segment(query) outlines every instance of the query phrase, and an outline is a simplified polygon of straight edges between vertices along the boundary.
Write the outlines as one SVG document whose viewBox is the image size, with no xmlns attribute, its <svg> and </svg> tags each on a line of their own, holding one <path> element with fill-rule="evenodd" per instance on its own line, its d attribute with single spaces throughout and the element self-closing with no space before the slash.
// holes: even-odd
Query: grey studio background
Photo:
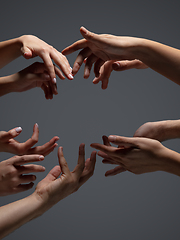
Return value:
<svg viewBox="0 0 180 240">
<path fill-rule="evenodd" d="M 104 91 L 99 85 L 92 85 L 93 72 L 88 80 L 83 79 L 83 68 L 72 81 L 66 80 L 62 81 L 58 79 L 58 88 L 59 94 L 52 100 L 46 100 L 41 89 L 35 89 L 22 93 L 14 93 L 1 97 L 0 102 L 1 113 L 0 118 L 0 129 L 6 131 L 19 125 L 24 129 L 17 139 L 21 142 L 25 141 L 32 135 L 33 125 L 37 122 L 40 128 L 39 145 L 43 144 L 56 135 L 60 137 L 58 144 L 64 146 L 64 154 L 71 170 L 77 165 L 78 147 L 81 142 L 86 143 L 86 159 L 90 154 L 92 150 L 89 145 L 93 142 L 101 142 L 101 135 L 117 134 L 124 136 L 132 136 L 137 128 L 147 121 L 155 121 L 169 119 L 178 119 L 180 115 L 179 111 L 180 91 L 179 86 L 149 69 L 145 70 L 133 70 L 116 73 L 112 73 L 108 89 Z M 159 172 L 140 175 L 136 175 L 126 172 L 113 177 L 105 178 L 103 173 L 114 166 L 103 165 L 99 156 L 94 175 L 79 191 L 60 202 L 42 216 L 28 223 L 5 238 L 9 239 L 42 239 L 47 240 L 51 239 L 78 240 L 102 239 L 106 240 L 113 239 L 180 239 L 180 209 L 179 205 L 180 199 L 180 178 L 164 172 Z M 0 15 L 1 41 L 16 37 L 25 34 L 32 34 L 37 36 L 52 45 L 60 51 L 68 45 L 81 38 L 79 31 L 81 25 L 97 33 L 109 33 L 117 35 L 121 35 L 142 37 L 158 41 L 180 49 L 179 20 L 179 1 L 158 0 L 142 1 L 101 1 L 97 0 L 85 1 L 80 0 L 72 1 L 37 1 L 7 0 L 1 2 Z M 1 76 L 8 75 L 20 70 L 40 59 L 26 60 L 21 57 L 1 70 Z M 46 168 L 46 172 L 37 174 L 37 179 L 35 185 L 40 181 L 57 162 L 57 149 L 46 157 L 43 164 Z M 15 195 L 0 198 L 0 204 L 3 205 L 31 194 L 34 189 Z M 180 140 L 165 141 L 164 145 L 180 153 Z M 67 56 L 72 66 L 77 53 Z M 1 161 L 12 156 L 6 153 L 1 153 Z"/>
</svg>

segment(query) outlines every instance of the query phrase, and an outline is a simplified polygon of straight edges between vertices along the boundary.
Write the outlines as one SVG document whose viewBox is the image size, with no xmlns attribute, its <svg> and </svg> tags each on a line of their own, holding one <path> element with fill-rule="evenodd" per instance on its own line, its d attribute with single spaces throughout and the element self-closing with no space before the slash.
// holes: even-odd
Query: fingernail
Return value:
<svg viewBox="0 0 180 240">
<path fill-rule="evenodd" d="M 22 130 L 22 128 L 20 127 L 18 127 L 15 129 L 17 133 L 20 133 Z"/>
<path fill-rule="evenodd" d="M 56 83 L 56 78 L 52 78 L 54 79 L 52 80 L 55 85 Z"/>
<path fill-rule="evenodd" d="M 67 76 L 71 79 L 75 79 L 74 78 L 72 74 L 70 74 Z"/>
<path fill-rule="evenodd" d="M 36 124 L 35 124 L 38 129 L 39 127 L 38 123 L 37 122 Z"/>
<path fill-rule="evenodd" d="M 113 142 L 116 141 L 116 137 L 112 135 L 111 135 L 108 137 L 109 141 Z"/>
<path fill-rule="evenodd" d="M 39 160 L 44 160 L 44 156 L 41 155 L 39 158 Z"/>
</svg>

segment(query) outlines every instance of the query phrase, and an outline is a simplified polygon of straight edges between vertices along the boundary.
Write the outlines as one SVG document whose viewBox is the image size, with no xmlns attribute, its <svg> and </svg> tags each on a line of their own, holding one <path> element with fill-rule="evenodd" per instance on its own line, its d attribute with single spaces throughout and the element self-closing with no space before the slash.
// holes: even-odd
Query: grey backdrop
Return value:
<svg viewBox="0 0 180 240">
<path fill-rule="evenodd" d="M 38 122 L 40 129 L 39 145 L 43 144 L 56 135 L 60 137 L 59 144 L 64 147 L 64 153 L 71 170 L 76 164 L 79 144 L 83 141 L 86 145 L 86 157 L 89 157 L 92 150 L 89 145 L 93 142 L 101 142 L 101 135 L 118 134 L 124 136 L 132 136 L 137 128 L 145 122 L 179 118 L 179 86 L 151 70 L 134 70 L 118 73 L 112 73 L 108 89 L 104 91 L 97 85 L 92 85 L 93 73 L 88 80 L 83 79 L 83 70 L 79 72 L 73 81 L 66 80 L 62 81 L 58 79 L 58 86 L 59 94 L 52 100 L 45 100 L 43 93 L 39 88 L 20 94 L 14 93 L 1 97 L 0 102 L 1 115 L 0 120 L 0 130 L 7 130 L 20 125 L 24 130 L 17 139 L 22 142 L 26 140 L 31 136 L 34 123 Z M 106 240 L 113 239 L 180 239 L 180 209 L 179 205 L 180 195 L 179 187 L 180 183 L 179 177 L 167 173 L 159 172 L 141 175 L 136 175 L 126 172 L 113 177 L 105 178 L 103 173 L 112 166 L 103 165 L 99 156 L 94 176 L 76 193 L 63 200 L 42 216 L 32 221 L 10 235 L 5 239 L 45 239 L 62 239 L 66 240 L 73 239 L 102 239 Z M 117 35 L 127 35 L 148 38 L 179 48 L 180 44 L 179 23 L 179 9 L 180 5 L 178 0 L 170 1 L 166 0 L 106 1 L 95 0 L 87 1 L 78 0 L 74 1 L 38 0 L 27 1 L 21 0 L 7 0 L 1 2 L 0 26 L 1 30 L 0 41 L 26 34 L 33 34 L 44 40 L 61 51 L 66 46 L 81 38 L 79 31 L 81 24 L 96 33 L 109 33 Z M 26 60 L 21 57 L 1 70 L 1 77 L 18 71 L 40 59 Z M 36 185 L 57 162 L 57 149 L 47 157 L 43 163 L 46 168 L 46 173 L 37 174 Z M 3 205 L 28 195 L 35 189 L 16 195 L 1 197 L 0 202 Z M 176 151 L 180 152 L 179 139 L 163 143 L 168 147 Z M 10 154 L 1 153 L 1 161 L 10 158 Z M 68 58 L 72 66 L 77 54 L 73 54 Z"/>
</svg>

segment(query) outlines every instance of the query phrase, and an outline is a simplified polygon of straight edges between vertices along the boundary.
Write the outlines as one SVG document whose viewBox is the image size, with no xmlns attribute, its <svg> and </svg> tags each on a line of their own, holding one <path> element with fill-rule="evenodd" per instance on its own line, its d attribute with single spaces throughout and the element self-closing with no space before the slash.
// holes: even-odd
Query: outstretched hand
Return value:
<svg viewBox="0 0 180 240">
<path fill-rule="evenodd" d="M 135 45 L 137 41 L 137 38 L 129 37 L 121 37 L 108 34 L 96 34 L 89 31 L 83 27 L 81 27 L 80 30 L 81 33 L 84 38 L 74 43 L 70 46 L 66 48 L 61 52 L 66 55 L 67 55 L 80 49 L 83 49 L 79 53 L 74 63 L 72 73 L 75 75 L 79 70 L 81 66 L 85 59 L 86 59 L 85 67 L 84 72 L 84 77 L 87 78 L 89 77 L 92 66 L 94 63 L 94 72 L 96 77 L 100 76 L 99 75 L 101 66 L 107 61 L 112 60 L 116 61 L 125 60 L 136 60 L 132 52 L 131 54 L 131 47 Z"/>
<path fill-rule="evenodd" d="M 57 143 L 56 143 L 59 139 L 59 137 L 54 137 L 48 142 L 41 146 L 33 147 L 38 141 L 39 135 L 39 129 L 38 124 L 35 124 L 33 129 L 33 133 L 30 139 L 23 143 L 20 143 L 13 138 L 17 137 L 22 131 L 22 128 L 20 127 L 15 128 L 8 131 L 9 132 L 4 131 L 0 131 L 0 152 L 7 152 L 12 153 L 18 155 L 40 154 L 41 154 L 44 156 L 45 156 L 52 152 L 57 145 Z"/>
<path fill-rule="evenodd" d="M 139 137 L 135 137 L 131 138 L 111 135 L 107 138 L 105 135 L 103 138 L 105 144 L 93 143 L 90 146 L 101 151 L 97 152 L 99 156 L 103 157 L 103 163 L 115 164 L 119 166 L 115 168 L 106 172 L 105 176 L 115 175 L 126 170 L 136 174 L 140 174 L 149 172 L 160 171 L 170 171 L 173 169 L 171 165 L 174 165 L 174 161 L 172 161 L 173 156 L 174 152 L 168 149 L 162 145 L 159 141 L 151 139 Z M 110 142 L 111 142 L 119 147 L 110 146 Z"/>
<path fill-rule="evenodd" d="M 79 152 L 78 163 L 77 165 L 71 173 L 63 154 L 63 149 L 61 146 L 58 150 L 58 153 L 59 165 L 55 166 L 44 179 L 40 182 L 39 182 L 37 186 L 34 194 L 41 200 L 39 201 L 43 201 L 45 208 L 47 208 L 46 210 L 58 202 L 72 193 L 78 190 L 80 186 L 82 186 L 93 174 L 95 166 L 96 158 L 96 153 L 95 151 L 91 153 L 91 157 L 89 158 L 85 161 L 85 152 L 84 148 L 86 146 L 82 143 L 79 147 Z"/>
</svg>

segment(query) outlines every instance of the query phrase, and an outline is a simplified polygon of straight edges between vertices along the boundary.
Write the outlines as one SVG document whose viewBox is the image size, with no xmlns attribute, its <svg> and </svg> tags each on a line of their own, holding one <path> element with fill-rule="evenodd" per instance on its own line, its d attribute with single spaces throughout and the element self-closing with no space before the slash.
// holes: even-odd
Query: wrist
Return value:
<svg viewBox="0 0 180 240">
<path fill-rule="evenodd" d="M 16 91 L 14 82 L 17 76 L 15 75 L 17 74 L 13 74 L 13 75 L 2 77 L 0 79 L 0 96 L 2 96 L 9 93 L 14 92 Z"/>
<path fill-rule="evenodd" d="M 163 171 L 174 174 L 178 176 L 180 176 L 180 154 L 174 151 L 167 148 L 166 149 L 164 153 L 163 162 L 163 166 L 162 171 Z"/>
</svg>

